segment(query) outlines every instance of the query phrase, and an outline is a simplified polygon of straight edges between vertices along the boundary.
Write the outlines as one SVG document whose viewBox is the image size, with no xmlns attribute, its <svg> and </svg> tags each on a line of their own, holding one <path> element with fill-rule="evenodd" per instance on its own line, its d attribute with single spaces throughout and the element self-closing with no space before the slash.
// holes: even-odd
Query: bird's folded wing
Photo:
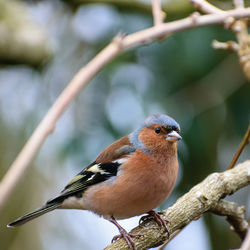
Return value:
<svg viewBox="0 0 250 250">
<path fill-rule="evenodd" d="M 112 161 L 114 162 L 100 163 L 98 164 L 95 162 L 90 165 L 73 178 L 67 185 L 61 193 L 61 195 L 66 195 L 66 196 L 70 194 L 79 192 L 84 190 L 90 186 L 104 181 L 111 177 L 116 175 L 119 167 L 122 164 L 118 162 L 120 161 Z"/>
<path fill-rule="evenodd" d="M 96 184 L 104 181 L 114 176 L 116 176 L 120 166 L 126 161 L 128 156 L 135 151 L 131 145 L 127 144 L 127 140 L 121 140 L 123 141 L 118 141 L 112 144 L 101 153 L 93 163 L 83 170 L 78 174 L 68 183 L 59 196 L 47 202 L 48 204 L 59 200 L 63 200 L 68 197 L 73 195 L 74 196 L 82 196 L 83 191 L 89 187 Z M 109 152 L 107 155 L 107 150 L 110 146 L 115 154 L 115 155 L 111 157 Z M 100 159 L 104 160 L 102 162 L 96 163 Z"/>
</svg>

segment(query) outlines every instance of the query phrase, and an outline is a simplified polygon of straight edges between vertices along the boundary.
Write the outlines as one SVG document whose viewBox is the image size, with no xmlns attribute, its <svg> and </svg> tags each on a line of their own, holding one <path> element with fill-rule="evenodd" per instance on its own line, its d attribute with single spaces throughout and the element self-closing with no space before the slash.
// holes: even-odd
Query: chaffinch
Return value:
<svg viewBox="0 0 250 250">
<path fill-rule="evenodd" d="M 178 171 L 177 148 L 177 141 L 181 139 L 180 132 L 180 126 L 175 120 L 168 116 L 164 115 L 152 115 L 146 119 L 144 123 L 132 133 L 116 141 L 103 150 L 97 157 L 95 161 L 88 166 L 72 179 L 59 195 L 55 198 L 50 200 L 43 206 L 31 213 L 19 218 L 7 226 L 12 227 L 21 225 L 39 216 L 56 209 L 78 209 L 89 210 L 103 217 L 116 225 L 121 235 L 113 237 L 113 241 L 121 238 L 125 239 L 130 248 L 136 249 L 134 242 L 132 238 L 136 236 L 128 233 L 119 225 L 116 219 L 123 219 L 147 213 L 149 215 L 142 217 L 142 221 L 150 217 L 154 218 L 158 224 L 167 230 L 166 221 L 157 213 L 152 210 L 158 206 L 168 197 L 172 190 L 176 181 Z"/>
</svg>

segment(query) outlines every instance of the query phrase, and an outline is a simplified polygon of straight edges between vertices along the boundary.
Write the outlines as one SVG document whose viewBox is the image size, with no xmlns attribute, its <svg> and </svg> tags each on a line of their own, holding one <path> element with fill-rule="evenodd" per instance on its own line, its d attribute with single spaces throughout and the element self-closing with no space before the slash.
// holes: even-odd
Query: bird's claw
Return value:
<svg viewBox="0 0 250 250">
<path fill-rule="evenodd" d="M 132 238 L 137 237 L 143 236 L 140 234 L 133 234 L 129 233 L 124 230 L 125 231 L 120 231 L 121 234 L 114 236 L 111 242 L 112 243 L 122 238 L 124 239 L 129 247 L 134 250 L 137 250 L 136 246 Z"/>
<path fill-rule="evenodd" d="M 125 229 L 120 226 L 114 217 L 115 216 L 111 216 L 109 220 L 111 222 L 116 225 L 116 226 L 118 229 L 120 233 L 120 235 L 118 235 L 114 236 L 111 242 L 113 243 L 115 241 L 119 239 L 124 238 L 124 239 L 129 247 L 130 248 L 134 250 L 137 250 L 136 246 L 132 238 L 137 237 L 143 236 L 140 234 L 136 234 L 128 233 Z"/>
<path fill-rule="evenodd" d="M 169 224 L 169 221 L 165 219 L 158 213 L 152 210 L 148 212 L 148 215 L 141 217 L 139 221 L 139 225 L 140 225 L 144 222 L 151 219 L 154 219 L 159 226 L 164 228 L 168 235 L 169 238 L 169 231 L 167 225 L 168 222 Z"/>
<path fill-rule="evenodd" d="M 149 220 L 154 219 L 154 217 L 150 215 L 145 215 L 147 216 L 142 216 L 139 221 L 139 225 L 140 225 L 144 222 Z"/>
</svg>

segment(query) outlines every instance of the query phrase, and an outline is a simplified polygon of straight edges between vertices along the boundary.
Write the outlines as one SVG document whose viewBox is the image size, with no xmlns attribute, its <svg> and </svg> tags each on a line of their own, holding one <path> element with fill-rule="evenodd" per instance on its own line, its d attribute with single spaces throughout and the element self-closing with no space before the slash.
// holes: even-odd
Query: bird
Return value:
<svg viewBox="0 0 250 250">
<path fill-rule="evenodd" d="M 127 232 L 116 220 L 124 219 L 144 214 L 148 214 L 141 218 L 140 222 L 151 218 L 155 220 L 159 226 L 163 227 L 167 230 L 167 225 L 168 221 L 159 214 L 153 210 L 165 201 L 172 191 L 177 179 L 178 171 L 177 142 L 182 139 L 179 125 L 172 117 L 162 114 L 155 114 L 150 116 L 134 131 L 128 135 L 121 138 L 106 147 L 97 157 L 94 161 L 75 176 L 65 187 L 58 196 L 49 200 L 41 207 L 32 212 L 17 219 L 8 225 L 8 227 L 16 227 L 55 209 L 78 209 L 91 211 L 114 224 L 118 229 L 120 234 L 114 237 L 112 242 L 117 240 L 123 238 L 131 249 L 137 249 L 133 238 L 139 236 Z"/>
</svg>

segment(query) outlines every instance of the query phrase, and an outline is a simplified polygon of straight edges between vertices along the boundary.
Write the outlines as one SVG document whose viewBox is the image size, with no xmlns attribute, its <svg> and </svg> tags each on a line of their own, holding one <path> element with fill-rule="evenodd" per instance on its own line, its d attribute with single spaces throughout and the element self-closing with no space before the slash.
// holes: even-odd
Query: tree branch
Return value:
<svg viewBox="0 0 250 250">
<path fill-rule="evenodd" d="M 236 50 L 238 53 L 239 60 L 241 64 L 243 71 L 248 79 L 250 81 L 250 38 L 248 33 L 248 29 L 247 20 L 245 19 L 236 20 L 232 17 L 228 17 L 225 21 L 225 27 L 232 30 L 236 35 L 237 40 L 239 44 L 236 44 L 230 41 L 225 43 L 215 41 L 212 46 L 216 49 L 223 49 Z M 205 13 L 224 13 L 227 11 L 220 9 L 204 0 L 190 0 L 191 3 L 198 9 Z M 234 0 L 235 10 L 244 10 L 244 0 Z"/>
<path fill-rule="evenodd" d="M 228 195 L 232 194 L 241 188 L 250 184 L 250 159 L 238 165 L 234 168 L 221 173 L 213 173 L 200 183 L 192 188 L 190 191 L 177 200 L 175 204 L 162 212 L 163 217 L 169 221 L 168 227 L 170 234 L 174 233 L 177 230 L 181 229 L 192 221 L 199 217 L 204 213 L 213 209 L 219 213 L 230 216 L 234 218 L 241 218 L 243 211 L 238 207 L 224 201 L 220 200 Z M 144 235 L 136 238 L 134 240 L 138 249 L 146 249 L 158 246 L 164 243 L 167 238 L 167 233 L 162 229 L 153 221 L 148 221 L 130 231 L 133 233 Z M 107 250 L 129 249 L 123 238 L 105 248 Z M 244 224 L 244 229 L 245 227 L 245 221 Z"/>
<path fill-rule="evenodd" d="M 232 202 L 229 202 L 224 200 L 220 200 L 215 206 L 210 209 L 210 211 L 218 215 L 222 216 L 226 216 L 226 220 L 232 225 L 232 230 L 233 230 L 239 235 L 242 240 L 245 238 L 248 228 L 248 223 L 245 219 L 245 209 L 244 205 L 239 207 L 236 203 Z"/>
<path fill-rule="evenodd" d="M 237 21 L 236 21 L 232 27 L 233 32 L 235 33 L 239 44 L 238 55 L 243 71 L 249 80 L 250 80 L 250 37 L 248 33 L 248 26 L 247 21 L 246 19 L 242 19 Z M 242 8 L 236 8 L 239 9 L 244 9 Z"/>
<path fill-rule="evenodd" d="M 163 23 L 164 13 L 161 9 L 161 1 L 159 0 L 152 0 L 152 10 L 153 14 L 154 24 L 156 26 L 162 23 Z"/>
<path fill-rule="evenodd" d="M 234 0 L 234 4 L 235 8 L 244 8 L 244 0 Z"/>
<path fill-rule="evenodd" d="M 132 47 L 149 43 L 157 39 L 168 36 L 183 30 L 215 24 L 223 24 L 230 17 L 237 19 L 246 17 L 250 17 L 250 8 L 238 9 L 226 11 L 222 13 L 211 14 L 200 16 L 192 16 L 180 20 L 162 24 L 125 36 L 118 36 L 105 48 L 84 67 L 78 72 L 69 84 L 64 90 L 55 102 L 36 129 L 11 166 L 9 170 L 0 183 L 0 212 L 3 207 L 8 197 L 14 189 L 16 185 L 22 177 L 42 145 L 50 133 L 52 133 L 56 125 L 57 121 L 67 107 L 77 95 L 102 68 L 113 59 L 123 52 L 123 51 Z"/>
<path fill-rule="evenodd" d="M 216 40 L 215 39 L 212 43 L 212 47 L 215 49 L 217 49 L 228 50 L 237 52 L 239 49 L 240 48 L 238 43 L 234 41 L 220 42 Z"/>
<path fill-rule="evenodd" d="M 205 13 L 210 14 L 218 13 L 217 14 L 224 12 L 224 11 L 218 8 L 204 0 L 191 0 L 189 1 L 193 4 L 195 8 L 200 10 Z"/>
<path fill-rule="evenodd" d="M 249 250 L 250 248 L 250 228 L 249 226 L 247 234 L 240 249 L 238 250 Z"/>
<path fill-rule="evenodd" d="M 247 130 L 241 143 L 239 147 L 232 160 L 227 169 L 229 169 L 233 168 L 237 161 L 240 155 L 247 144 L 250 143 L 250 125 L 249 125 Z"/>
<path fill-rule="evenodd" d="M 246 232 L 248 223 L 247 222 L 244 217 L 245 208 L 244 206 L 240 207 L 238 207 L 236 203 L 232 203 L 222 200 L 221 200 L 216 204 L 217 205 L 209 210 L 219 215 L 224 215 L 228 221 L 232 226 L 232 230 L 233 230 L 243 239 L 244 239 Z M 249 126 L 247 131 L 243 138 L 240 146 L 233 158 L 227 169 L 228 170 L 233 168 L 236 162 L 244 148 L 250 141 L 250 126 Z M 170 236 L 158 250 L 163 250 L 166 245 L 177 235 L 182 231 L 182 229 L 178 229 L 172 234 Z M 198 218 L 202 217 L 200 215 Z"/>
</svg>

